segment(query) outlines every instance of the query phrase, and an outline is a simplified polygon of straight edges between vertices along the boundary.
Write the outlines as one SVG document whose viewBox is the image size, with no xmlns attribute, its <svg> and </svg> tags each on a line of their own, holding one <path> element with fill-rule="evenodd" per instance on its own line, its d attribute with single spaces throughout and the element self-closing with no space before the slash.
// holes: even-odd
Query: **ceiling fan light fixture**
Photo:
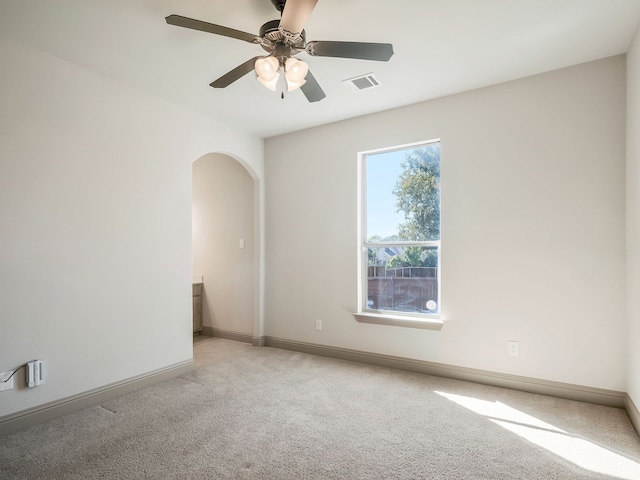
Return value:
<svg viewBox="0 0 640 480">
<path fill-rule="evenodd" d="M 260 83 L 270 90 L 275 91 L 277 86 L 278 80 L 280 75 L 278 74 L 272 80 L 268 80 L 268 81 L 258 76 L 257 79 Z"/>
<path fill-rule="evenodd" d="M 303 79 L 301 82 L 295 82 L 287 81 L 287 90 L 289 91 L 293 91 L 299 88 L 305 84 L 306 82 L 307 81 Z"/>
<path fill-rule="evenodd" d="M 258 81 L 271 90 L 275 91 L 278 79 L 280 75 L 279 71 L 280 67 L 279 60 L 272 56 L 257 59 L 254 66 L 258 79 Z"/>
<path fill-rule="evenodd" d="M 306 83 L 305 76 L 306 78 L 309 68 L 306 62 L 290 57 L 285 61 L 285 75 L 287 82 L 288 91 L 292 91 L 300 87 Z"/>
</svg>

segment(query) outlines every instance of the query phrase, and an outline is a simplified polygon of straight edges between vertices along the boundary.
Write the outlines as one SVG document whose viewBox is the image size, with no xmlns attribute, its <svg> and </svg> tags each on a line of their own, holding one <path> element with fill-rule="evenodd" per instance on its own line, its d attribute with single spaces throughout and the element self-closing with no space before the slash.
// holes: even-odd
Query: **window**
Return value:
<svg viewBox="0 0 640 480">
<path fill-rule="evenodd" d="M 391 149 L 360 154 L 360 253 L 359 267 L 360 273 L 360 305 L 359 312 L 375 316 L 393 316 L 415 321 L 437 318 L 440 312 L 440 142 L 436 140 Z"/>
</svg>

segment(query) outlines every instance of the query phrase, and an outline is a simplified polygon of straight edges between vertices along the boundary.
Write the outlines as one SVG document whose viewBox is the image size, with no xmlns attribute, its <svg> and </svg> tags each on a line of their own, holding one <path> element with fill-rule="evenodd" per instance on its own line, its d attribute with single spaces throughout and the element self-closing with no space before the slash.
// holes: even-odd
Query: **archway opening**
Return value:
<svg viewBox="0 0 640 480">
<path fill-rule="evenodd" d="M 241 163 L 228 155 L 217 153 L 210 153 L 193 162 L 192 217 L 192 257 L 194 304 L 194 333 L 253 343 L 256 306 L 255 299 L 256 278 L 258 274 L 256 267 L 256 252 L 255 191 L 255 180 Z"/>
</svg>

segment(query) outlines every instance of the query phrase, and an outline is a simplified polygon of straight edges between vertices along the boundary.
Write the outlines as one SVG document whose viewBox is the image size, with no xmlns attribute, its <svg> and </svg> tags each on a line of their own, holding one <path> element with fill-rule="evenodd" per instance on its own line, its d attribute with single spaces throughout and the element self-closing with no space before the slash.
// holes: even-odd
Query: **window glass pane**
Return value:
<svg viewBox="0 0 640 480">
<path fill-rule="evenodd" d="M 433 143 L 420 147 L 367 155 L 365 168 L 366 176 L 366 233 L 365 237 L 368 242 L 418 241 L 440 240 L 440 143 Z"/>
<path fill-rule="evenodd" d="M 367 309 L 405 312 L 434 314 L 439 312 L 438 298 L 438 247 L 389 245 L 387 246 L 367 249 L 368 264 L 367 269 Z"/>
</svg>

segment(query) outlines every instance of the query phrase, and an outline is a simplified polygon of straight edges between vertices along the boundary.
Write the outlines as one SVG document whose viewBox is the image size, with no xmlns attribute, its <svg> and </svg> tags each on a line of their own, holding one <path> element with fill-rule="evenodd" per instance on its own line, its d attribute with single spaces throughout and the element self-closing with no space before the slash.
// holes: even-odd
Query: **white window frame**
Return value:
<svg viewBox="0 0 640 480">
<path fill-rule="evenodd" d="M 359 152 L 357 156 L 357 208 L 358 230 L 357 234 L 358 250 L 358 305 L 357 312 L 352 313 L 358 322 L 435 330 L 439 330 L 443 327 L 441 296 L 442 287 L 441 280 L 441 240 L 433 241 L 406 241 L 370 243 L 366 238 L 367 231 L 366 218 L 366 158 L 370 155 L 410 149 L 437 143 L 443 144 L 439 138 L 386 148 Z M 438 313 L 431 314 L 369 309 L 368 304 L 367 284 L 368 280 L 368 248 L 399 246 L 407 247 L 412 246 L 437 247 L 438 255 L 437 281 L 438 285 Z"/>
</svg>

